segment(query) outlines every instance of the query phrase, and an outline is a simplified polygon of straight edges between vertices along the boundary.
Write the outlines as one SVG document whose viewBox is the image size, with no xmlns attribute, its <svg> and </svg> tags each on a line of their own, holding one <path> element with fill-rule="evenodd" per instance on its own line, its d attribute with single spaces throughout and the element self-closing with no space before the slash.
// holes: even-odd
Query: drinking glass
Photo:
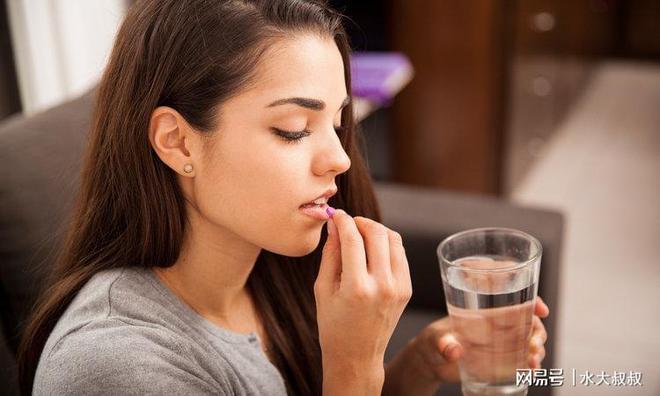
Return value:
<svg viewBox="0 0 660 396">
<path fill-rule="evenodd" d="M 446 301 L 453 332 L 465 350 L 459 364 L 462 391 L 465 396 L 480 395 L 527 395 L 527 385 L 516 385 L 516 369 L 528 369 L 528 348 L 532 330 L 532 321 L 538 286 L 542 248 L 538 240 L 527 233 L 515 229 L 494 227 L 467 230 L 450 236 L 440 243 L 437 250 Z"/>
</svg>

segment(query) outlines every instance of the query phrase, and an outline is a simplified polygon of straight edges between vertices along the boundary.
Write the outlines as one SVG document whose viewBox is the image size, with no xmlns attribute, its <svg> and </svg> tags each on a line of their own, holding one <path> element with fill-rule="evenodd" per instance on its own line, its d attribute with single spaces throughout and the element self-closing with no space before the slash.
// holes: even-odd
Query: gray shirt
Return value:
<svg viewBox="0 0 660 396">
<path fill-rule="evenodd" d="M 182 301 L 149 269 L 137 268 L 120 268 L 99 272 L 85 284 L 55 326 L 46 343 L 37 368 L 33 391 L 35 395 L 124 394 L 192 395 L 286 395 L 284 380 L 277 369 L 262 352 L 260 339 L 257 333 L 243 334 L 224 329 L 203 318 Z"/>
</svg>

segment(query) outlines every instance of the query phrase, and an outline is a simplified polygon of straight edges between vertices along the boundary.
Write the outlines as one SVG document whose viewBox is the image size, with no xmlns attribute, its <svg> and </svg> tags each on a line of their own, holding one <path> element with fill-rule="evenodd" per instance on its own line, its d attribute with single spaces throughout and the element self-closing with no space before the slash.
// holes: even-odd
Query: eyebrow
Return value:
<svg viewBox="0 0 660 396">
<path fill-rule="evenodd" d="M 325 110 L 326 104 L 321 100 L 311 98 L 295 97 L 276 100 L 265 107 L 273 107 L 281 105 L 289 104 L 293 104 L 305 108 L 317 111 Z M 340 107 L 340 110 L 350 103 L 350 97 L 347 96 L 343 101 Z"/>
</svg>

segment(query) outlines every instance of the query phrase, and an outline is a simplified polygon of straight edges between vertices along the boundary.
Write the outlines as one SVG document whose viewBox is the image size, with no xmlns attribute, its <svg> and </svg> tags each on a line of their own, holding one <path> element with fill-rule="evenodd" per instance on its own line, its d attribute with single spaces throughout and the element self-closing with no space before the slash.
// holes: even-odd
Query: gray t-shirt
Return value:
<svg viewBox="0 0 660 396">
<path fill-rule="evenodd" d="M 37 368 L 33 390 L 34 395 L 120 394 L 197 395 L 287 395 L 283 377 L 261 350 L 261 340 L 256 332 L 243 334 L 219 327 L 198 314 L 170 291 L 151 270 L 142 268 L 120 268 L 100 272 L 91 278 L 79 292 L 58 322 L 47 340 Z"/>
</svg>

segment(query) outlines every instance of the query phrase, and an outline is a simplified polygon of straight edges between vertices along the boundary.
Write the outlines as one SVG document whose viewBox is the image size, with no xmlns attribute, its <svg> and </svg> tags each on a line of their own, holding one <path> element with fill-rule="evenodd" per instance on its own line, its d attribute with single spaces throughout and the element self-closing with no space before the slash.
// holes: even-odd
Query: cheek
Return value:
<svg viewBox="0 0 660 396">
<path fill-rule="evenodd" d="M 212 166 L 196 179 L 196 198 L 198 206 L 205 218 L 220 226 L 229 230 L 256 245 L 273 252 L 289 256 L 300 256 L 308 254 L 318 246 L 323 223 L 310 219 L 298 210 L 299 205 L 318 187 L 310 187 L 311 176 L 309 161 L 302 152 L 273 147 L 266 152 L 260 153 L 243 150 L 234 154 L 225 154 L 222 159 L 215 159 Z"/>
</svg>

